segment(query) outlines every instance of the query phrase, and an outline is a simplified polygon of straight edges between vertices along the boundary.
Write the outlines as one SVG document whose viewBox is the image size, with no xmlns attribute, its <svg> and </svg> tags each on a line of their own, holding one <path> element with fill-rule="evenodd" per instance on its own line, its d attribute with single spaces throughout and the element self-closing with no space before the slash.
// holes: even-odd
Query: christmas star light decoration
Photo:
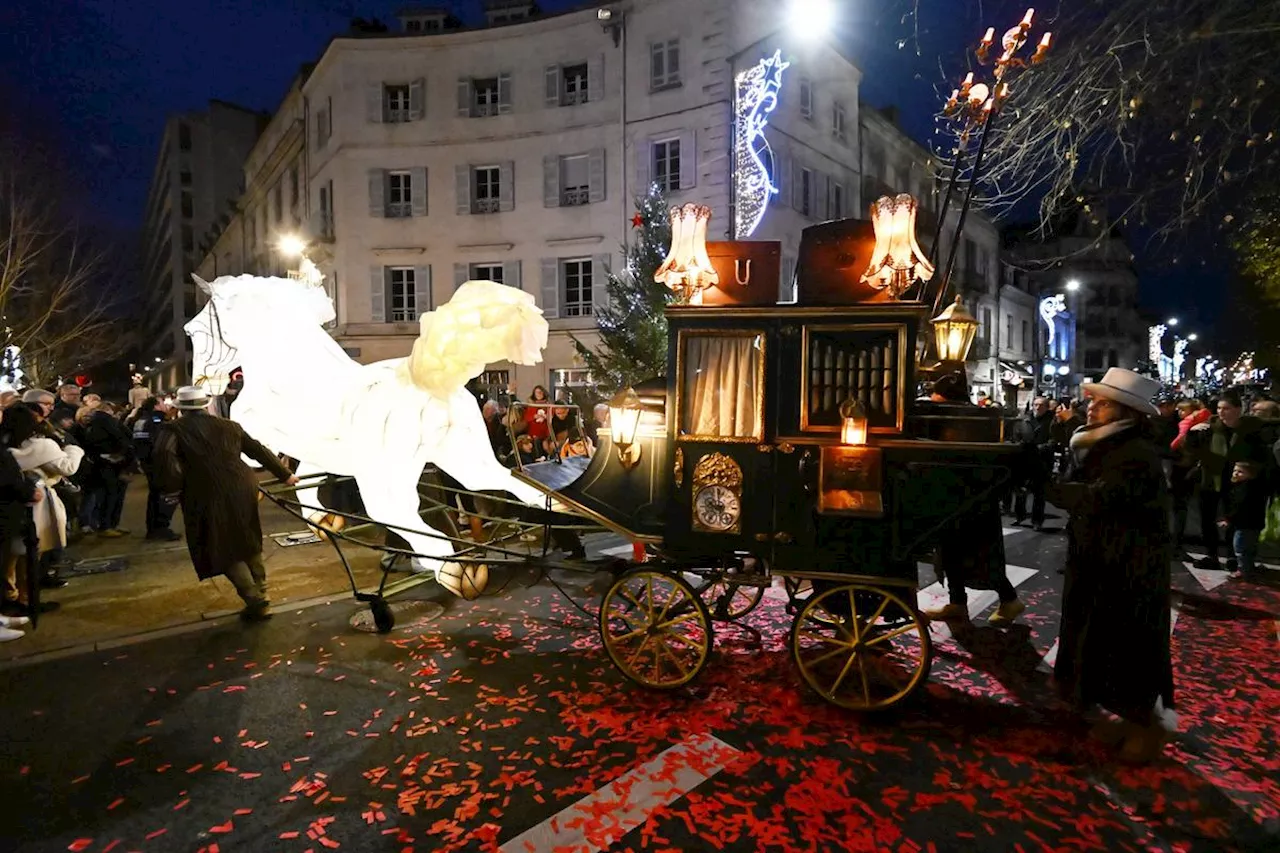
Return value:
<svg viewBox="0 0 1280 853">
<path fill-rule="evenodd" d="M 740 239 L 751 236 L 759 225 L 767 209 L 769 199 L 779 191 L 770 172 L 774 162 L 773 154 L 765 136 L 769 115 L 776 110 L 783 72 L 791 64 L 783 60 L 780 50 L 739 74 L 735 79 L 737 103 L 735 119 L 734 174 L 735 207 L 734 216 L 735 236 Z"/>
</svg>

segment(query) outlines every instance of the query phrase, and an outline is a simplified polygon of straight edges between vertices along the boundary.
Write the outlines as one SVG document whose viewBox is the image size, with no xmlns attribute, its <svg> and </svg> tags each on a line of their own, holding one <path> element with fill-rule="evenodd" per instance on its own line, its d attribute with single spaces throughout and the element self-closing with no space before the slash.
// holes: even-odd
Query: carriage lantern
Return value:
<svg viewBox="0 0 1280 853">
<path fill-rule="evenodd" d="M 865 409 L 861 403 L 851 398 L 843 403 L 840 407 L 840 414 L 842 419 L 841 440 L 843 444 L 854 446 L 865 445 L 867 441 L 868 425 L 867 415 Z"/>
<path fill-rule="evenodd" d="M 965 362 L 980 324 L 965 308 L 961 302 L 961 297 L 957 296 L 955 302 L 931 321 L 934 328 L 935 341 L 938 358 L 943 362 Z"/>
<path fill-rule="evenodd" d="M 643 410 L 640 400 L 633 388 L 629 387 L 618 393 L 609 403 L 610 421 L 610 432 L 612 441 L 618 452 L 620 462 L 627 468 L 634 467 L 640 461 L 641 447 L 636 440 L 640 418 Z"/>
</svg>

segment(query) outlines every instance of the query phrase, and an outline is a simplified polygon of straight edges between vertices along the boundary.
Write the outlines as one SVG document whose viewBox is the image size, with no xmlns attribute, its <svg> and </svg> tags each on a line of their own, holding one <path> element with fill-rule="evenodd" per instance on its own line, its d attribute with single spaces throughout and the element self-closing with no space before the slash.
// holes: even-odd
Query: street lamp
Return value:
<svg viewBox="0 0 1280 853">
<path fill-rule="evenodd" d="M 1191 333 L 1185 338 L 1189 341 L 1195 341 L 1198 339 L 1198 335 L 1195 333 Z"/>
<path fill-rule="evenodd" d="M 277 248 L 281 255 L 290 258 L 295 258 L 303 256 L 307 248 L 307 242 L 300 236 L 296 234 L 283 234 L 277 238 Z"/>
<path fill-rule="evenodd" d="M 1178 318 L 1172 317 L 1166 321 L 1166 325 L 1171 328 L 1177 326 L 1179 322 Z"/>
<path fill-rule="evenodd" d="M 1066 281 L 1065 288 L 1068 292 L 1076 292 L 1080 289 L 1081 285 L 1080 281 L 1076 279 Z"/>
<path fill-rule="evenodd" d="M 830 0 L 791 0 L 788 11 L 790 27 L 798 34 L 808 39 L 817 39 L 831 30 L 835 23 L 835 4 Z"/>
</svg>

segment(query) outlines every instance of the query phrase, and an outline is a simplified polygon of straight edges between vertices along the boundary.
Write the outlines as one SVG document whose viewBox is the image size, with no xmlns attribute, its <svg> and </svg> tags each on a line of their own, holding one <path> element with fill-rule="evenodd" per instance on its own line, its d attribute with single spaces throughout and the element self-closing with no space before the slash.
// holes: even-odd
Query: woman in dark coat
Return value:
<svg viewBox="0 0 1280 853">
<path fill-rule="evenodd" d="M 1085 386 L 1090 399 L 1087 424 L 1071 437 L 1071 468 L 1064 484 L 1053 488 L 1052 502 L 1070 512 L 1065 586 L 1055 676 L 1065 696 L 1083 710 L 1097 705 L 1121 719 L 1102 723 L 1094 734 L 1115 743 L 1123 739 L 1121 757 L 1131 761 L 1150 761 L 1158 755 L 1169 733 L 1163 724 L 1161 711 L 1173 708 L 1173 684 L 1170 647 L 1170 539 L 1167 522 L 1168 498 L 1160 457 L 1149 436 L 1144 416 L 1156 412 L 1149 399 L 1158 389 L 1158 383 L 1131 371 L 1112 367 L 1101 382 Z"/>
<path fill-rule="evenodd" d="M 238 423 L 207 414 L 208 397 L 199 388 L 181 388 L 176 402 L 181 417 L 161 432 L 153 451 L 155 475 L 166 493 L 180 492 L 188 550 L 200 580 L 221 574 L 227 576 L 247 605 L 242 615 L 247 619 L 267 618 L 269 605 L 266 596 L 256 476 L 241 460 L 242 453 L 255 460 L 278 479 L 292 485 L 298 481 L 272 452 L 244 432 Z"/>
</svg>

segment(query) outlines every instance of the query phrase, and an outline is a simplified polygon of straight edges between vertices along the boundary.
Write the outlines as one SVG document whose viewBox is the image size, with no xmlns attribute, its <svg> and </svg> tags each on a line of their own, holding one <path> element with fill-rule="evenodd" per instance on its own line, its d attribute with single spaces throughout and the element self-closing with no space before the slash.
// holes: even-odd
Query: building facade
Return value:
<svg viewBox="0 0 1280 853">
<path fill-rule="evenodd" d="M 974 393 L 1010 408 L 1024 405 L 1031 391 L 1031 362 L 1034 357 L 1035 299 L 1016 283 L 1001 276 L 1001 237 L 996 223 L 980 211 L 970 209 L 955 256 L 949 293 L 959 294 L 980 325 L 969 358 L 970 387 Z M 937 233 L 940 244 L 936 256 L 935 282 L 945 274 L 958 215 L 958 202 L 954 199 L 944 228 L 938 231 L 938 214 L 942 193 L 936 161 L 928 151 L 908 137 L 897 123 L 895 110 L 866 107 L 860 110 L 863 198 L 869 202 L 885 194 L 909 193 L 918 200 L 917 231 L 921 247 L 929 253 Z"/>
<path fill-rule="evenodd" d="M 553 329 L 542 366 L 493 365 L 493 381 L 513 381 L 523 396 L 536 384 L 560 387 L 586 381 L 572 337 L 591 343 L 608 271 L 620 265 L 637 195 L 657 183 L 672 203 L 698 202 L 713 207 L 713 240 L 731 224 L 734 76 L 780 49 L 789 62 L 768 134 L 777 193 L 753 238 L 782 241 L 784 282 L 790 279 L 802 229 L 815 222 L 848 215 L 861 207 L 858 147 L 858 69 L 828 46 L 795 44 L 779 30 L 776 4 L 764 0 L 650 0 L 547 16 L 535 15 L 532 4 L 509 1 L 490 5 L 490 26 L 463 30 L 442 11 L 419 9 L 402 14 L 400 32 L 334 38 L 300 88 L 305 127 L 306 217 L 315 259 L 336 296 L 335 336 L 352 356 L 364 363 L 407 354 L 418 331 L 417 317 L 448 300 L 455 287 L 470 278 L 487 278 L 534 293 Z M 276 222 L 270 215 L 249 228 L 270 240 Z"/>
<path fill-rule="evenodd" d="M 1111 367 L 1134 368 L 1148 356 L 1147 324 L 1140 315 L 1138 305 L 1138 281 L 1132 253 L 1118 228 L 1109 226 L 1088 204 L 1054 221 L 1047 237 L 1040 237 L 1031 228 L 1011 229 L 1007 237 L 1007 254 L 1021 287 L 1035 298 L 1041 314 L 1035 359 L 1042 384 L 1059 393 L 1076 394 L 1081 382 L 1096 381 Z M 1057 316 L 1069 319 L 1068 331 L 1074 336 L 1067 351 L 1055 350 L 1048 331 Z"/>
<path fill-rule="evenodd" d="M 216 99 L 203 111 L 170 116 L 165 125 L 145 210 L 143 236 L 143 282 L 147 298 L 142 360 L 155 387 L 173 387 L 188 379 L 188 343 L 182 326 L 197 310 L 197 289 L 192 278 L 198 262 L 197 239 L 210 230 L 243 190 L 243 165 L 267 118 L 263 114 Z"/>
</svg>

